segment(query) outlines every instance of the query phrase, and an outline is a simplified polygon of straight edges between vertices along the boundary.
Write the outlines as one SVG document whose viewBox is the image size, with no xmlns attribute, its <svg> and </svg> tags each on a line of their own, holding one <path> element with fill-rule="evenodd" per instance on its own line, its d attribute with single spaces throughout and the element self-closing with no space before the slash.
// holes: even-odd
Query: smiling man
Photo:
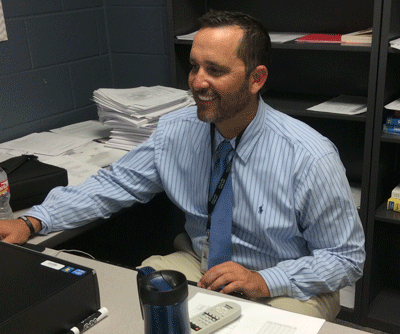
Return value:
<svg viewBox="0 0 400 334">
<path fill-rule="evenodd" d="M 247 73 L 244 62 L 237 55 L 237 48 L 243 37 L 243 30 L 238 26 L 216 28 L 203 28 L 195 36 L 190 56 L 190 61 L 192 69 L 189 75 L 189 84 L 192 90 L 194 98 L 197 104 L 197 114 L 199 119 L 205 122 L 211 122 L 215 124 L 220 134 L 227 139 L 231 139 L 235 137 L 247 127 L 256 115 L 258 107 L 258 92 L 263 85 L 267 77 L 267 70 L 265 65 L 260 65 L 251 73 Z"/>
<path fill-rule="evenodd" d="M 267 79 L 270 42 L 268 34 L 260 22 L 243 13 L 211 12 L 199 19 L 200 28 L 194 39 L 190 57 L 191 69 L 189 81 L 197 106 L 170 113 L 160 119 L 157 129 L 148 140 L 111 165 L 110 171 L 102 170 L 79 186 L 53 189 L 41 206 L 36 206 L 26 213 L 35 231 L 44 234 L 53 231 L 76 227 L 101 217 L 106 219 L 112 213 L 138 202 L 147 202 L 157 193 L 164 191 L 175 204 L 185 212 L 188 242 L 185 249 L 166 256 L 153 256 L 142 263 L 157 269 L 174 269 L 183 272 L 189 280 L 198 282 L 198 286 L 227 293 L 236 291 L 275 307 L 332 320 L 339 311 L 339 289 L 353 284 L 361 277 L 365 258 L 364 245 L 364 234 L 339 155 L 334 145 L 310 127 L 268 106 L 258 94 Z M 10 221 L 0 221 L 0 235 L 5 235 L 5 242 L 25 243 L 30 234 L 29 224 L 19 219 Z M 220 203 L 224 204 L 218 223 L 222 229 L 213 233 L 213 216 Z M 220 169 L 223 173 L 217 187 L 212 186 L 214 173 Z"/>
</svg>

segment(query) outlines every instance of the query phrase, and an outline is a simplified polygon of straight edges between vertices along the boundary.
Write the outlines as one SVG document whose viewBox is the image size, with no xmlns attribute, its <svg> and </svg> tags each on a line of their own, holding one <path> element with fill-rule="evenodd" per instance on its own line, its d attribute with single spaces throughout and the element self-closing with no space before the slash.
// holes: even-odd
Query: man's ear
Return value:
<svg viewBox="0 0 400 334">
<path fill-rule="evenodd" d="M 268 76 L 268 71 L 265 65 L 260 65 L 256 67 L 256 69 L 251 73 L 250 78 L 250 89 L 251 93 L 256 94 L 258 93 L 261 88 L 262 88 L 266 81 Z"/>
</svg>

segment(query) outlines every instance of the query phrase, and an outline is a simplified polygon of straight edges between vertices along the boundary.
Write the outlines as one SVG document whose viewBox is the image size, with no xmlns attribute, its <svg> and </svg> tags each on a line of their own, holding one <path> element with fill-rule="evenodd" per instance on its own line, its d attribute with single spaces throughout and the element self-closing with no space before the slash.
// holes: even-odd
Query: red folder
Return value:
<svg viewBox="0 0 400 334">
<path fill-rule="evenodd" d="M 311 34 L 304 36 L 296 40 L 298 42 L 317 43 L 341 43 L 341 35 L 339 34 Z"/>
</svg>

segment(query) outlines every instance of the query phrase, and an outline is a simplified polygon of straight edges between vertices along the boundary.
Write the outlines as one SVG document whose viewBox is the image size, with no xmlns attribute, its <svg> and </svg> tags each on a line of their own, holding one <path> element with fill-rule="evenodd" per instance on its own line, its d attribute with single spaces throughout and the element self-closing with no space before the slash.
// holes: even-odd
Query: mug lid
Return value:
<svg viewBox="0 0 400 334">
<path fill-rule="evenodd" d="M 186 276 L 180 272 L 172 270 L 162 270 L 160 271 L 155 271 L 141 278 L 139 285 L 139 294 L 143 304 L 158 306 L 166 306 L 173 305 L 182 301 L 188 297 L 188 286 Z"/>
</svg>

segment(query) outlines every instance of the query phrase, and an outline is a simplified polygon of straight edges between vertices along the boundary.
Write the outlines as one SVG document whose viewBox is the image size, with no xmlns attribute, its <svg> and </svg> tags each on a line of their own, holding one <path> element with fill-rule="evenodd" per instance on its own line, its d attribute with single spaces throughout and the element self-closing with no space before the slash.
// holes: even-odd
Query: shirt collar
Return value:
<svg viewBox="0 0 400 334">
<path fill-rule="evenodd" d="M 258 109 L 256 115 L 252 121 L 246 129 L 243 134 L 237 149 L 236 151 L 235 143 L 236 138 L 231 139 L 230 142 L 232 146 L 235 150 L 239 158 L 245 163 L 247 162 L 253 150 L 263 131 L 265 121 L 266 109 L 266 105 L 260 95 Z M 215 134 L 215 151 L 219 144 L 225 139 L 216 129 Z"/>
</svg>

